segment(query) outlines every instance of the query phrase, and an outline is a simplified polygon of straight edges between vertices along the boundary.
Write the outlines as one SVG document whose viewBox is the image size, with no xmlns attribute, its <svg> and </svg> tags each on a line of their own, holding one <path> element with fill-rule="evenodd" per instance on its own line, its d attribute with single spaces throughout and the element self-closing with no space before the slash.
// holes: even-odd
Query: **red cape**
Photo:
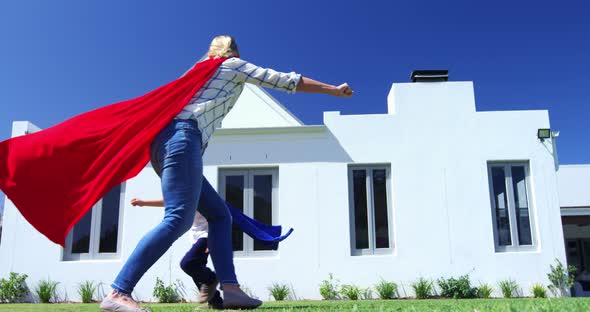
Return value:
<svg viewBox="0 0 590 312">
<path fill-rule="evenodd" d="M 149 146 L 161 129 L 169 123 L 211 77 L 225 59 L 219 58 L 200 62 L 184 76 L 140 97 L 114 104 L 79 115 L 45 130 L 0 142 L 0 187 L 30 224 L 52 241 L 63 246 L 68 232 L 88 210 L 113 187 L 137 175 L 149 161 Z"/>
</svg>

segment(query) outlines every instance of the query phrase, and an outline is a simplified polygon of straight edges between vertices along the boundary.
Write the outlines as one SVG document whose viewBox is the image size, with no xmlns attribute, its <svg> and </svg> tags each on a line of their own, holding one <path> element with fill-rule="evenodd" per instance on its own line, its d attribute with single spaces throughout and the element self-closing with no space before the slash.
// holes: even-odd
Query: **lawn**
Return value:
<svg viewBox="0 0 590 312">
<path fill-rule="evenodd" d="M 258 309 L 262 311 L 295 311 L 299 312 L 314 311 L 457 311 L 482 312 L 491 311 L 495 312 L 504 311 L 541 311 L 545 312 L 552 311 L 590 311 L 590 298 L 562 298 L 558 299 L 486 299 L 446 300 L 394 300 L 386 301 L 376 300 L 354 301 L 302 301 L 268 302 Z M 0 311 L 22 312 L 53 311 L 82 311 L 99 311 L 97 304 L 0 304 Z M 174 311 L 184 312 L 197 311 L 200 305 L 192 303 L 183 303 L 179 304 L 146 304 L 153 312 Z"/>
</svg>

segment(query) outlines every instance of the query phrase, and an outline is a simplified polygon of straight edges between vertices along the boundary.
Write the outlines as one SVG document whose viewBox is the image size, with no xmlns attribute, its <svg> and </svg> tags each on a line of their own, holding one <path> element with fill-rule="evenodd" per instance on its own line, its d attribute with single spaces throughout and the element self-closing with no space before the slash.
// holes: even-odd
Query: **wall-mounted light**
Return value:
<svg viewBox="0 0 590 312">
<path fill-rule="evenodd" d="M 551 137 L 551 129 L 545 128 L 541 129 L 538 129 L 537 135 L 538 139 L 542 142 L 546 139 L 552 138 Z"/>
</svg>

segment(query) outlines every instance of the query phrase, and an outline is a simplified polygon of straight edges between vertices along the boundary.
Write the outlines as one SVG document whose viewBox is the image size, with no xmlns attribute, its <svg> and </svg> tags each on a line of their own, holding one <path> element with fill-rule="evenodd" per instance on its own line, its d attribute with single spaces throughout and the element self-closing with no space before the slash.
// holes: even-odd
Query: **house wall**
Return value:
<svg viewBox="0 0 590 312">
<path fill-rule="evenodd" d="M 205 175 L 215 187 L 218 183 L 218 170 L 226 168 L 278 168 L 278 222 L 286 227 L 293 227 L 295 231 L 273 256 L 236 257 L 235 264 L 240 282 L 265 301 L 269 298 L 267 288 L 273 281 L 290 283 L 299 298 L 320 299 L 318 284 L 331 273 L 343 283 L 352 283 L 364 287 L 372 286 L 381 278 L 398 282 L 402 296 L 414 296 L 409 284 L 419 277 L 436 279 L 470 273 L 473 283 L 485 282 L 496 286 L 499 280 L 511 278 L 519 283 L 524 294 L 528 294 L 531 284 L 538 282 L 547 283 L 546 274 L 555 257 L 565 263 L 565 255 L 560 217 L 557 180 L 551 143 L 537 140 L 536 129 L 549 127 L 548 112 L 541 111 L 476 112 L 472 82 L 466 82 L 394 84 L 389 96 L 389 113 L 378 115 L 342 115 L 337 112 L 325 112 L 324 125 L 242 130 L 220 129 L 213 138 L 205 156 Z M 125 184 L 121 259 L 68 262 L 62 261 L 61 249 L 44 238 L 30 227 L 10 202 L 6 201 L 5 238 L 0 245 L 0 277 L 11 271 L 29 274 L 31 283 L 47 277 L 57 280 L 72 300 L 78 299 L 74 287 L 83 280 L 111 282 L 141 236 L 158 223 L 163 213 L 161 208 L 131 207 L 128 203 L 132 197 L 156 198 L 160 196 L 158 179 L 148 166 L 136 177 Z M 389 201 L 392 213 L 389 220 L 393 236 L 393 252 L 383 255 L 351 256 L 348 175 L 348 167 L 355 164 L 385 164 L 391 168 Z M 531 193 L 530 206 L 537 244 L 532 252 L 495 252 L 487 167 L 488 161 L 524 161 L 530 164 Z M 180 279 L 194 300 L 193 282 L 177 267 L 190 242 L 182 236 L 139 283 L 134 294 L 139 300 L 150 300 L 156 276 L 167 280 Z"/>
<path fill-rule="evenodd" d="M 587 189 L 590 182 L 590 165 L 561 165 L 558 174 L 559 188 L 560 202 L 560 206 L 564 208 L 586 208 L 588 209 L 585 214 L 590 214 L 590 191 Z"/>
</svg>

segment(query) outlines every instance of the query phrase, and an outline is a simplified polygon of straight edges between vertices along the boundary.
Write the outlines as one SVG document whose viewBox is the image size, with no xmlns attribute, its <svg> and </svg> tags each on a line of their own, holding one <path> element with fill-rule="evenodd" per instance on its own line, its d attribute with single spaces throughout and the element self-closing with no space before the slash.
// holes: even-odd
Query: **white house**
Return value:
<svg viewBox="0 0 590 312">
<path fill-rule="evenodd" d="M 413 296 L 410 284 L 420 277 L 436 279 L 469 273 L 474 284 L 485 283 L 496 285 L 499 280 L 510 278 L 518 282 L 526 296 L 534 282 L 548 283 L 546 275 L 556 258 L 565 263 L 566 253 L 561 219 L 557 169 L 552 140 L 538 140 L 537 129 L 549 127 L 548 111 L 514 111 L 476 112 L 472 82 L 394 83 L 388 97 L 388 114 L 342 115 L 338 112 L 324 112 L 323 125 L 305 125 L 261 89 L 249 86 L 213 138 L 205 156 L 205 175 L 226 199 L 262 221 L 295 228 L 295 232 L 274 251 L 268 251 L 241 234 L 234 233 L 235 264 L 240 282 L 265 301 L 269 298 L 267 288 L 273 281 L 291 284 L 298 298 L 319 299 L 318 285 L 331 273 L 343 283 L 368 287 L 383 279 L 398 282 L 402 296 Z M 85 280 L 103 282 L 105 291 L 142 235 L 158 223 L 164 213 L 161 208 L 131 207 L 130 198 L 160 198 L 160 183 L 152 168 L 146 167 L 140 174 L 109 193 L 74 229 L 64 249 L 48 241 L 25 221 L 10 201 L 6 200 L 4 232 L 0 248 L 0 277 L 11 271 L 28 274 L 30 286 L 47 277 L 58 282 L 70 300 L 78 300 L 76 285 Z M 166 281 L 182 280 L 189 299 L 194 299 L 193 283 L 179 268 L 178 263 L 191 244 L 184 236 L 150 269 L 137 286 L 134 295 L 141 300 L 151 300 L 156 276 Z M 14 136 L 39 130 L 29 122 L 15 122 L 13 129 Z M 580 209 L 590 210 L 590 200 Z"/>
</svg>

